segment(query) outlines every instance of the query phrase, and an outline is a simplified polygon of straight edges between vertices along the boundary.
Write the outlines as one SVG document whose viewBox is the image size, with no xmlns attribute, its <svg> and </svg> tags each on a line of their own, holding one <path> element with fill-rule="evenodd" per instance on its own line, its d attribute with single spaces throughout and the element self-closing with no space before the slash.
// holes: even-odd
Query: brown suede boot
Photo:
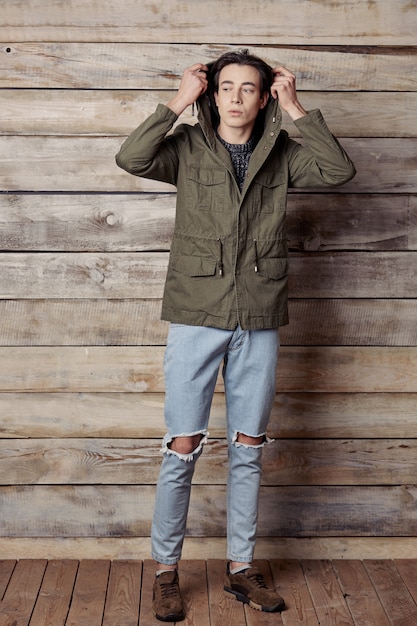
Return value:
<svg viewBox="0 0 417 626">
<path fill-rule="evenodd" d="M 231 575 L 228 564 L 227 573 L 228 580 L 223 589 L 228 593 L 233 595 L 238 600 L 249 605 L 255 609 L 266 612 L 279 612 L 285 609 L 285 603 L 283 598 L 274 590 L 269 588 L 264 581 L 262 574 L 254 567 L 250 567 L 243 571 Z"/>
<path fill-rule="evenodd" d="M 179 586 L 178 573 L 176 570 L 163 572 L 155 578 L 153 589 L 153 610 L 157 619 L 161 621 L 170 622 L 182 621 L 185 617 L 182 599 Z"/>
</svg>

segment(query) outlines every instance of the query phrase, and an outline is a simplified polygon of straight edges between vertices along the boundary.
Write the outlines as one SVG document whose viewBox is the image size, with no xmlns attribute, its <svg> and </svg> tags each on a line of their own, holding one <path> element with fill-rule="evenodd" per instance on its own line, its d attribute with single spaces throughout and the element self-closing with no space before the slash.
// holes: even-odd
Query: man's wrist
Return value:
<svg viewBox="0 0 417 626">
<path fill-rule="evenodd" d="M 298 101 L 290 105 L 286 110 L 286 111 L 293 121 L 295 121 L 306 115 L 307 115 L 307 111 L 303 108 L 299 102 Z"/>
<path fill-rule="evenodd" d="M 183 99 L 176 97 L 173 98 L 173 99 L 168 102 L 166 106 L 172 110 L 177 116 L 181 115 L 189 105 L 189 103 L 184 101 Z"/>
</svg>

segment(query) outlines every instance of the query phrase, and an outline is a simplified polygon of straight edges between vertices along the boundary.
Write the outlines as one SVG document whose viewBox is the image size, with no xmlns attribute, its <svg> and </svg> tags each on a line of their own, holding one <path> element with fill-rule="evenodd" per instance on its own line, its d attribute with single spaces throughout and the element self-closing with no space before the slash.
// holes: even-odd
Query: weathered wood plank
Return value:
<svg viewBox="0 0 417 626">
<path fill-rule="evenodd" d="M 395 486 L 261 486 L 258 531 L 258 537 L 330 537 L 334 536 L 411 537 L 417 534 L 417 489 L 415 485 Z M 155 486 L 113 485 L 92 486 L 86 485 L 42 486 L 0 487 L 0 501 L 2 513 L 0 527 L 2 538 L 45 537 L 149 537 L 155 494 Z M 226 530 L 226 487 L 219 485 L 194 485 L 188 521 L 188 537 L 224 537 Z"/>
<path fill-rule="evenodd" d="M 0 428 L 3 438 L 46 438 L 50 437 L 69 438 L 79 437 L 162 438 L 165 432 L 163 416 L 164 398 L 163 393 L 134 394 L 130 393 L 6 393 L 0 394 Z M 272 409 L 268 431 L 273 438 L 417 438 L 417 422 L 415 418 L 416 394 L 400 392 L 396 393 L 278 393 Z M 223 394 L 215 393 L 212 405 L 209 426 L 211 437 L 226 437 L 225 406 Z"/>
<path fill-rule="evenodd" d="M 392 346 L 397 345 L 412 346 L 417 344 L 417 330 L 415 322 L 417 318 L 417 304 L 416 300 L 386 299 L 376 300 L 360 299 L 353 300 L 343 299 L 315 300 L 311 299 L 299 300 L 289 300 L 290 324 L 280 330 L 281 345 L 323 345 Z"/>
<path fill-rule="evenodd" d="M 294 253 L 290 255 L 290 295 L 294 298 L 344 298 L 348 297 L 369 298 L 371 293 L 383 298 L 407 297 L 417 292 L 416 274 L 414 270 L 415 256 L 414 252 L 359 252 L 353 253 L 345 252 L 335 253 L 318 252 L 316 253 Z"/>
<path fill-rule="evenodd" d="M 4 194 L 0 196 L 0 232 L 1 250 L 8 251 L 134 252 L 169 251 L 174 226 L 175 194 L 166 194 L 46 194 Z M 288 199 L 287 214 L 287 235 L 290 249 L 302 251 L 359 250 L 417 250 L 417 197 L 392 194 L 347 195 L 343 194 L 291 194 Z"/>
<path fill-rule="evenodd" d="M 293 348 L 283 347 L 280 354 L 280 366 L 278 370 L 277 383 L 279 391 L 305 391 L 352 392 L 413 391 L 416 383 L 417 370 L 415 366 L 413 348 L 370 348 L 366 347 L 348 348 L 325 347 L 321 348 L 307 347 Z"/>
<path fill-rule="evenodd" d="M 75 439 L 17 440 L 14 444 L 9 440 L 0 440 L 0 473 L 2 485 L 71 484 L 156 484 L 161 460 L 160 441 L 145 439 Z M 290 440 L 282 439 L 265 448 L 263 456 L 263 485 L 393 485 L 413 483 L 417 472 L 416 444 L 414 439 L 377 439 L 355 440 L 335 439 L 330 442 L 326 440 Z M 223 439 L 210 439 L 197 466 L 193 480 L 195 484 L 227 484 L 227 442 Z"/>
<path fill-rule="evenodd" d="M 4 136 L 0 139 L 0 189 L 10 192 L 20 191 L 121 192 L 160 192 L 173 191 L 173 186 L 133 176 L 121 170 L 115 163 L 115 156 L 122 142 L 122 138 L 112 137 L 34 137 Z M 330 188 L 326 191 L 334 191 L 357 193 L 417 193 L 417 184 L 415 174 L 415 156 L 417 149 L 417 138 L 345 138 L 343 144 L 357 168 L 357 174 L 352 181 L 338 188 Z"/>
<path fill-rule="evenodd" d="M 0 392 L 59 392 L 164 392 L 163 369 L 163 347 L 39 347 L 21 348 L 7 347 L 0 349 Z M 285 347 L 281 348 L 277 379 L 277 384 L 279 392 L 343 392 L 347 393 L 370 392 L 417 392 L 417 349 L 405 347 Z M 216 391 L 225 390 L 220 374 Z"/>
<path fill-rule="evenodd" d="M 335 560 L 332 564 L 355 624 L 361 624 L 361 626 L 390 626 L 390 623 L 367 573 L 363 562 L 356 560 Z"/>
<path fill-rule="evenodd" d="M 144 182 L 140 179 L 123 172 L 115 163 L 115 156 L 122 142 L 120 138 L 106 138 L 80 137 L 76 138 L 52 137 L 0 137 L 0 163 L 1 167 L 0 182 L 0 189 L 4 191 L 113 191 L 117 192 L 128 191 L 166 192 L 175 190 L 173 186 L 152 181 Z"/>
<path fill-rule="evenodd" d="M 74 95 L 67 92 L 50 94 L 54 102 L 61 101 L 59 108 L 71 115 L 78 111 L 80 127 L 88 120 L 103 134 L 104 130 L 99 124 L 123 124 L 123 118 L 137 124 L 140 118 L 131 116 L 135 110 L 140 116 L 154 99 L 152 94 L 137 94 L 129 90 L 165 90 L 158 97 L 164 101 L 170 97 L 166 90 L 176 90 L 183 70 L 198 61 L 206 63 L 213 61 L 224 52 L 236 49 L 236 46 L 220 45 L 125 43 L 38 42 L 19 42 L 2 48 L 3 69 L 0 80 L 1 88 L 112 90 L 125 90 L 119 96 L 115 93 L 117 106 L 116 115 L 122 119 L 110 121 L 112 108 L 100 108 L 105 93 L 79 93 L 80 101 L 73 100 Z M 283 64 L 294 71 L 297 77 L 297 86 L 300 91 L 379 91 L 384 85 L 384 92 L 415 92 L 417 88 L 413 75 L 416 59 L 415 47 L 394 49 L 378 47 L 365 49 L 345 48 L 337 44 L 330 49 L 300 47 L 302 48 L 264 46 L 251 48 L 251 52 L 258 54 L 273 67 Z M 64 128 L 59 128 L 57 112 L 45 99 L 46 111 L 50 110 L 52 126 L 61 134 Z M 374 94 L 375 102 L 386 100 L 395 103 L 400 94 Z M 356 109 L 354 118 L 352 111 L 347 114 L 357 125 L 365 112 Z M 91 106 L 93 98 L 97 98 L 97 119 L 93 121 Z M 410 101 L 402 100 L 409 112 L 401 111 L 401 116 L 410 115 Z M 369 95 L 357 94 L 361 101 L 370 102 Z M 27 95 L 13 93 L 13 98 L 27 99 Z M 344 101 L 346 96 L 335 95 L 338 101 Z M 29 116 L 37 115 L 42 116 L 42 112 L 29 112 Z M 10 101 L 0 118 L 10 109 Z M 320 93 L 316 95 L 320 102 L 324 94 Z M 61 102 L 65 94 L 67 102 Z M 410 116 L 411 126 L 415 124 Z"/>
<path fill-rule="evenodd" d="M 20 440 L 14 445 L 10 440 L 8 449 L 0 445 L 0 473 L 2 484 L 133 484 L 155 484 L 158 476 L 161 457 L 160 449 L 161 445 L 160 441 L 141 439 L 130 440 L 106 439 L 75 439 L 61 441 L 56 439 L 47 439 L 42 441 Z M 220 448 L 217 452 L 221 459 L 220 464 L 226 463 L 224 446 L 218 444 Z M 214 467 L 204 481 L 213 480 Z M 212 443 L 209 447 L 209 457 L 212 449 L 217 447 Z M 2 474 L 3 468 L 8 474 Z M 198 481 L 204 480 L 201 475 Z"/>
<path fill-rule="evenodd" d="M 185 612 L 191 626 L 210 626 L 210 619 L 207 581 L 206 564 L 202 559 L 192 561 L 188 560 L 179 561 L 179 575 L 181 583 Z"/>
<path fill-rule="evenodd" d="M 350 559 L 382 559 L 393 558 L 404 559 L 417 558 L 417 548 L 415 537 L 372 537 L 356 535 L 352 537 L 270 537 L 258 537 L 256 545 L 256 558 L 299 559 L 320 559 L 325 558 Z M 14 538 L 0 537 L 0 548 L 2 555 L 7 558 L 26 558 L 37 559 L 46 557 L 60 559 L 98 558 L 103 559 L 137 559 L 139 555 L 150 555 L 150 537 L 83 537 L 49 537 L 20 537 Z M 183 559 L 224 559 L 226 554 L 226 539 L 222 537 L 187 537 L 184 546 Z"/>
<path fill-rule="evenodd" d="M 153 594 L 153 586 L 156 569 L 156 563 L 147 559 L 143 563 L 142 588 L 141 593 L 142 597 L 147 600 L 140 603 L 140 615 L 139 624 L 149 624 L 149 626 L 160 626 L 160 621 L 156 619 L 152 609 L 152 604 L 149 600 Z"/>
<path fill-rule="evenodd" d="M 318 618 L 320 624 L 336 624 L 339 626 L 355 626 L 345 600 L 333 570 L 331 562 L 310 560 L 302 562 L 304 572 L 317 614 Z"/>
<path fill-rule="evenodd" d="M 85 559 L 80 562 L 74 589 L 71 605 L 66 622 L 66 626 L 102 626 L 102 621 L 105 602 L 110 565 L 110 561 Z"/>
<path fill-rule="evenodd" d="M 163 420 L 164 394 L 98 393 L 25 393 L 0 393 L 0 429 L 3 437 L 13 438 L 38 437 L 138 437 L 162 437 L 165 430 Z M 212 417 L 211 432 L 224 434 L 224 402 L 221 394 L 216 394 L 212 408 Z"/>
<path fill-rule="evenodd" d="M 377 139 L 373 138 L 367 139 L 344 139 L 342 143 L 355 164 L 357 173 L 353 180 L 341 187 L 342 191 L 356 193 L 361 191 L 379 193 L 392 192 L 415 193 L 416 189 L 415 180 L 415 161 L 416 147 L 413 139 Z M 397 167 L 404 168 L 399 177 Z"/>
<path fill-rule="evenodd" d="M 8 298 L 46 298 L 53 297 L 60 298 L 73 297 L 76 293 L 78 298 L 92 298 L 103 297 L 111 299 L 136 298 L 160 298 L 162 295 L 168 260 L 168 253 L 46 253 L 42 254 L 32 253 L 0 253 L 0 265 L 2 269 L 3 279 L 0 279 L 1 298 Z"/>
<path fill-rule="evenodd" d="M 2 251 L 42 251 L 121 252 L 169 250 L 173 232 L 175 211 L 175 194 L 75 194 L 54 194 L 0 194 L 0 241 Z M 400 214 L 398 217 L 407 231 L 404 212 L 407 208 L 407 201 L 403 198 L 399 204 L 393 197 L 390 210 Z M 339 204 L 336 197 L 333 206 L 335 210 Z M 381 203 L 377 202 L 379 210 L 384 213 Z"/>
<path fill-rule="evenodd" d="M 8 586 L 16 564 L 16 559 L 5 559 L 7 560 L 2 559 L 0 562 L 0 598 L 2 599 L 6 590 Z"/>
<path fill-rule="evenodd" d="M 127 135 L 144 119 L 153 112 L 159 102 L 166 103 L 174 92 L 126 90 L 125 85 L 123 89 L 112 90 L 24 89 L 0 89 L 0 135 L 97 135 Z M 417 122 L 414 114 L 417 106 L 417 94 L 408 92 L 380 92 L 335 92 L 302 91 L 303 77 L 301 72 L 297 86 L 302 103 L 307 110 L 320 108 L 332 132 L 339 137 L 415 137 L 417 133 Z M 289 130 L 292 137 L 299 137 L 299 132 L 285 113 L 282 125 Z M 180 117 L 178 123 L 184 122 L 193 124 L 198 120 L 192 116 L 191 107 Z M 404 67 L 401 76 L 412 77 L 412 68 Z M 378 86 L 382 79 L 378 74 Z M 305 89 L 311 88 L 306 81 Z M 320 76 L 329 76 L 323 71 Z M 394 74 L 390 80 L 400 75 Z M 394 63 L 398 57 L 393 57 Z"/>
<path fill-rule="evenodd" d="M 287 231 L 289 248 L 294 250 L 313 251 L 348 250 L 352 252 L 359 250 L 417 250 L 417 196 L 396 196 L 392 194 L 343 195 L 337 194 L 289 194 L 287 206 Z"/>
<path fill-rule="evenodd" d="M 413 440 L 396 439 L 378 440 L 369 439 L 359 440 L 334 439 L 335 440 L 282 440 L 264 448 L 263 463 L 264 471 L 263 484 L 271 486 L 276 485 L 393 485 L 414 483 L 417 469 L 416 448 Z M 213 476 L 215 458 L 205 470 L 205 477 Z M 204 474 L 199 480 L 203 480 Z"/>
<path fill-rule="evenodd" d="M 118 348 L 114 347 L 103 350 L 111 350 L 106 354 L 99 348 L 64 348 L 53 347 L 49 348 L 30 348 L 30 354 L 25 354 L 23 348 L 0 348 L 0 391 L 59 391 L 127 391 L 132 392 L 163 391 L 163 373 L 162 369 L 163 353 L 162 348 Z"/>
<path fill-rule="evenodd" d="M 276 590 L 284 597 L 286 604 L 286 609 L 282 616 L 284 626 L 320 626 L 306 582 L 300 562 L 294 559 L 281 560 L 275 559 L 270 562 Z"/>
<path fill-rule="evenodd" d="M 0 253 L 0 299 L 7 299 L 106 299 L 158 299 L 162 298 L 168 262 L 168 253 L 21 253 Z M 379 298 L 408 298 L 417 291 L 417 275 L 414 269 L 415 254 L 411 252 L 363 252 L 354 253 L 342 252 L 290 253 L 290 298 L 369 298 L 370 294 L 377 293 Z"/>
<path fill-rule="evenodd" d="M 413 598 L 415 603 L 417 604 L 417 564 L 414 560 L 408 559 L 396 559 L 394 562 L 395 566 Z"/>
<path fill-rule="evenodd" d="M 391 623 L 398 624 L 398 626 L 407 626 L 417 621 L 417 606 L 392 561 L 371 560 L 364 560 L 365 566 L 375 588 L 386 613 Z"/>
<path fill-rule="evenodd" d="M 169 323 L 160 320 L 161 300 L 121 299 L 101 300 L 8 300 L 0 301 L 0 342 L 2 346 L 13 345 L 73 345 L 87 346 L 100 345 L 165 345 Z"/>
<path fill-rule="evenodd" d="M 73 588 L 78 569 L 78 561 L 74 560 L 49 560 L 46 569 L 35 607 L 30 620 L 30 626 L 65 626 L 69 607 L 71 603 Z"/>
<path fill-rule="evenodd" d="M 306 4 L 300 0 L 282 0 L 278 5 L 270 0 L 264 0 L 255 5 L 251 2 L 240 3 L 238 13 L 233 4 L 209 0 L 203 5 L 197 0 L 191 0 L 185 4 L 177 0 L 171 0 L 163 5 L 155 4 L 139 4 L 133 0 L 124 0 L 124 11 L 115 11 L 111 0 L 95 0 L 86 4 L 78 0 L 70 0 L 52 13 L 46 0 L 39 2 L 30 0 L 23 5 L 19 2 L 13 2 L 8 6 L 7 19 L 0 30 L 0 36 L 3 41 L 132 41 L 165 42 L 169 31 L 169 40 L 173 42 L 227 42 L 264 44 L 279 41 L 286 44 L 346 44 L 415 45 L 416 21 L 414 7 L 406 0 L 399 0 L 395 3 L 385 0 L 381 0 L 376 4 L 354 0 L 347 5 L 333 4 Z"/>
<path fill-rule="evenodd" d="M 161 300 L 115 300 L 94 299 L 94 300 L 0 300 L 0 342 L 2 346 L 99 346 L 166 345 L 168 323 L 160 320 Z M 294 299 L 289 301 L 290 324 L 280 330 L 281 345 L 351 346 L 355 345 L 384 346 L 417 346 L 416 314 L 417 302 L 412 299 L 381 299 L 376 300 L 362 299 Z"/>
<path fill-rule="evenodd" d="M 45 559 L 33 561 L 22 559 L 16 565 L 9 585 L 0 605 L 0 626 L 11 626 L 28 624 L 38 595 L 47 563 Z M 26 591 L 23 594 L 22 589 Z"/>
<path fill-rule="evenodd" d="M 103 621 L 103 626 L 137 626 L 139 622 L 139 609 L 141 597 L 142 577 L 142 561 L 134 560 L 136 561 L 112 561 L 110 571 Z"/>
</svg>

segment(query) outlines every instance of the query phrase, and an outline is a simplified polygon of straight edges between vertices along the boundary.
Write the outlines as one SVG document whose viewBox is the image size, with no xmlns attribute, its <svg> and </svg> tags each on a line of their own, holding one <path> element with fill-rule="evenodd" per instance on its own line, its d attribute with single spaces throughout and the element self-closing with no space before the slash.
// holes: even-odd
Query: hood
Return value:
<svg viewBox="0 0 417 626">
<path fill-rule="evenodd" d="M 214 63 L 207 64 L 208 69 L 208 87 L 205 93 L 198 98 L 196 103 L 198 112 L 197 117 L 204 134 L 212 146 L 215 140 L 216 130 L 220 120 L 218 115 L 217 108 L 214 97 L 214 83 L 211 74 Z M 270 94 L 266 107 L 259 112 L 255 131 L 261 136 L 267 133 L 274 132 L 274 136 L 276 136 L 281 127 L 282 117 L 282 113 L 279 104 L 278 99 L 274 99 Z"/>
</svg>

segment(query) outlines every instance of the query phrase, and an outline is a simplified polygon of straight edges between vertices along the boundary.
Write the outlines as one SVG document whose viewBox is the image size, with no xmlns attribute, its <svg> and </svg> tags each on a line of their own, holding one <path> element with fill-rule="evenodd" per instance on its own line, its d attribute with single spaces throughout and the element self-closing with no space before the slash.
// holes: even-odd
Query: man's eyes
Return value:
<svg viewBox="0 0 417 626">
<path fill-rule="evenodd" d="M 254 93 L 254 89 L 250 88 L 244 88 L 241 90 L 245 93 Z M 230 87 L 223 87 L 222 90 L 226 92 L 230 91 L 233 89 Z"/>
</svg>

